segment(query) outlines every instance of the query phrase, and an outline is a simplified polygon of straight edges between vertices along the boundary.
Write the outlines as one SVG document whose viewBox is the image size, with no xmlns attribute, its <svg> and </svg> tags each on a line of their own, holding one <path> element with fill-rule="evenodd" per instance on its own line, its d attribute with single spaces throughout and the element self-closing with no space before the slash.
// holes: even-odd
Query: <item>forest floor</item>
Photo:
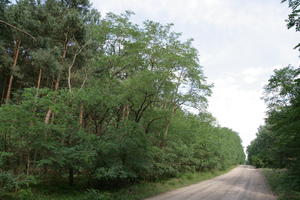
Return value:
<svg viewBox="0 0 300 200">
<path fill-rule="evenodd" d="M 259 169 L 255 169 L 254 167 L 245 165 L 241 165 L 232 170 L 228 173 L 209 180 L 205 181 L 186 187 L 182 188 L 169 192 L 151 198 L 145 199 L 148 200 L 208 200 L 275 200 L 276 198 L 272 193 L 269 188 L 266 182 L 264 177 Z"/>
</svg>

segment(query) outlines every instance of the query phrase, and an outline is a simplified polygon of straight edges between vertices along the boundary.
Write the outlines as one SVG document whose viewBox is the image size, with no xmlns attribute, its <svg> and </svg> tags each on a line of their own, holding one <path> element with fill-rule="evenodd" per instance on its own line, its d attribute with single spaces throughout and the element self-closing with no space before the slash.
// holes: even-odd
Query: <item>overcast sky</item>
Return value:
<svg viewBox="0 0 300 200">
<path fill-rule="evenodd" d="M 293 30 L 287 30 L 285 20 L 290 11 L 286 4 L 280 4 L 280 0 L 165 0 L 92 0 L 93 6 L 99 10 L 103 16 L 108 12 L 119 14 L 129 9 L 136 14 L 131 18 L 136 24 L 148 19 L 164 23 L 174 23 L 174 31 L 183 33 L 183 38 L 194 38 L 194 46 L 198 49 L 200 56 L 200 63 L 204 68 L 204 72 L 209 83 L 214 83 L 213 95 L 209 100 L 209 110 L 217 119 L 220 125 L 225 126 L 239 132 L 245 146 L 249 145 L 250 141 L 254 139 L 258 128 L 264 121 L 266 107 L 262 98 L 263 87 L 274 69 L 284 67 L 290 64 L 298 66 L 300 53 L 292 48 L 300 41 L 299 35 Z"/>
</svg>

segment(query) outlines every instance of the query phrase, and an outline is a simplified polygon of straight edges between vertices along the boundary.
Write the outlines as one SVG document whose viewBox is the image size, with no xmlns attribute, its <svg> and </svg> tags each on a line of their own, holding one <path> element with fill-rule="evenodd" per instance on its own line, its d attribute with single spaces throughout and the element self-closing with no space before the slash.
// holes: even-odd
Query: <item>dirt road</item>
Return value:
<svg viewBox="0 0 300 200">
<path fill-rule="evenodd" d="M 251 166 L 241 165 L 228 173 L 218 177 L 196 184 L 169 192 L 150 198 L 145 200 L 275 200 L 276 198 L 271 192 L 265 182 L 264 178 L 258 169 L 256 169 Z"/>
</svg>

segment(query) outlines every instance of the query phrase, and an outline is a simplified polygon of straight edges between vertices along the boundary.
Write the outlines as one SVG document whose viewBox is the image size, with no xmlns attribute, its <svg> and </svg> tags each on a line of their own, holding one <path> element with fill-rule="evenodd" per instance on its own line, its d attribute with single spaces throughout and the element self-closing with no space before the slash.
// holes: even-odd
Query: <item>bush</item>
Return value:
<svg viewBox="0 0 300 200">
<path fill-rule="evenodd" d="M 28 189 L 22 189 L 18 192 L 17 197 L 18 200 L 35 200 L 34 196 L 30 188 L 26 188 Z"/>
<path fill-rule="evenodd" d="M 86 193 L 86 195 L 84 199 L 82 200 L 111 200 L 110 196 L 108 196 L 110 195 L 106 193 L 102 193 L 98 190 L 92 189 L 88 189 Z"/>
<path fill-rule="evenodd" d="M 32 184 L 36 184 L 36 180 L 34 176 L 28 176 L 23 174 L 15 175 L 9 172 L 0 172 L 0 191 L 18 191 L 22 189 L 27 189 Z"/>
<path fill-rule="evenodd" d="M 263 172 L 268 182 L 272 189 L 278 196 L 278 200 L 299 200 L 300 198 L 300 182 L 299 177 L 292 175 L 288 170 L 278 169 L 264 169 Z"/>
</svg>

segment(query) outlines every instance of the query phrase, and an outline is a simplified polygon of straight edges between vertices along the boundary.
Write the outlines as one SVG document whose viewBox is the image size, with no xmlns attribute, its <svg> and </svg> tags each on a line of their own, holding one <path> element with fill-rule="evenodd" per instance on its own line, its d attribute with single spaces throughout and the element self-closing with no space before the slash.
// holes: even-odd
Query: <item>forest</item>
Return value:
<svg viewBox="0 0 300 200">
<path fill-rule="evenodd" d="M 20 0 L 13 3 L 6 0 L 0 0 L 0 93 L 1 97 L 0 114 L 0 193 L 31 193 L 30 189 L 40 185 L 61 183 L 75 187 L 80 185 L 82 192 L 88 188 L 102 189 L 119 188 L 145 181 L 156 181 L 177 176 L 186 172 L 202 172 L 225 169 L 244 162 L 245 157 L 238 133 L 218 125 L 217 120 L 206 110 L 213 85 L 208 83 L 199 62 L 197 50 L 193 46 L 192 39 L 183 40 L 180 33 L 172 31 L 173 24 L 163 24 L 148 20 L 139 25 L 132 22 L 130 18 L 134 13 L 127 11 L 120 15 L 109 13 L 103 16 L 91 6 L 88 0 Z M 295 106 L 291 97 L 290 106 Z"/>
<path fill-rule="evenodd" d="M 279 180 L 285 185 L 283 190 L 288 190 L 285 199 L 300 199 L 300 114 L 300 70 L 299 66 L 292 66 L 290 65 L 285 68 L 274 70 L 273 74 L 269 79 L 267 84 L 264 89 L 264 99 L 267 105 L 267 110 L 265 124 L 258 129 L 257 138 L 247 147 L 248 161 L 251 164 L 261 168 L 271 168 L 278 169 L 276 173 L 278 177 L 277 183 Z M 300 0 L 289 0 L 288 4 L 292 11 L 288 18 L 287 23 L 287 28 L 295 28 L 296 32 L 300 31 L 300 19 L 299 14 Z M 298 44 L 294 48 L 300 51 L 300 44 Z M 281 2 L 287 2 L 285 0 Z"/>
</svg>

